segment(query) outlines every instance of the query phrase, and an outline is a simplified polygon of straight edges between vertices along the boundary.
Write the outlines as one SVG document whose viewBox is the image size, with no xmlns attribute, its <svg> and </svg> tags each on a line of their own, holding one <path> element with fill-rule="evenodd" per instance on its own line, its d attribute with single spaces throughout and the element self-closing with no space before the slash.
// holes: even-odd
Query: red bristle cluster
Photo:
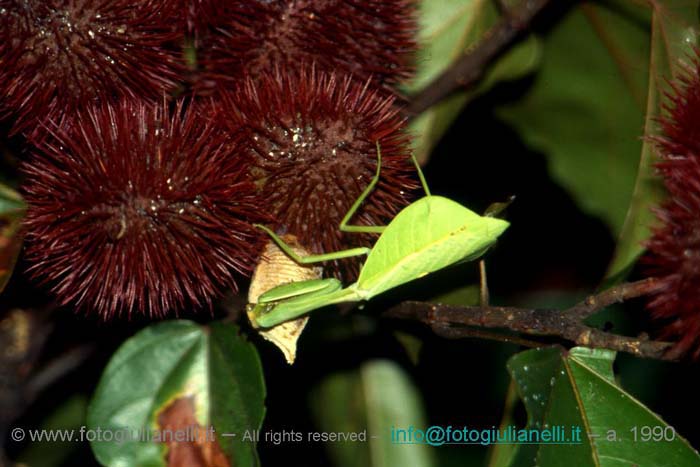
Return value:
<svg viewBox="0 0 700 467">
<path fill-rule="evenodd" d="M 181 15 L 184 20 L 185 27 L 183 29 L 191 36 L 198 37 L 213 25 L 219 22 L 216 16 L 220 4 L 225 3 L 220 0 L 174 0 L 179 1 L 180 5 Z"/>
<path fill-rule="evenodd" d="M 415 35 L 417 28 L 414 2 L 410 0 L 237 0 L 217 3 L 210 35 L 203 39 L 199 54 L 204 81 L 237 80 L 245 76 L 262 77 L 278 68 L 299 69 L 302 64 L 314 63 L 321 69 L 352 74 L 364 82 L 371 77 L 377 83 L 388 88 L 410 77 L 416 46 Z"/>
<path fill-rule="evenodd" d="M 43 132 L 42 125 L 48 121 L 59 122 L 67 115 L 90 104 L 119 96 L 143 98 L 159 98 L 164 93 L 173 91 L 182 79 L 181 46 L 182 32 L 173 27 L 182 15 L 177 2 L 166 0 L 81 0 L 0 0 L 0 118 L 14 120 L 12 133 L 24 133 L 33 138 Z"/>
<path fill-rule="evenodd" d="M 683 79 L 675 85 L 667 117 L 662 120 L 663 134 L 657 140 L 661 160 L 657 165 L 668 193 L 668 199 L 656 212 L 660 223 L 647 243 L 648 253 L 644 260 L 650 275 L 659 279 L 659 288 L 647 305 L 654 317 L 664 323 L 662 337 L 677 341 L 672 353 L 679 356 L 690 353 L 694 358 L 700 357 L 700 125 L 700 66 L 687 71 Z"/>
<path fill-rule="evenodd" d="M 252 222 L 263 222 L 255 186 L 250 181 L 243 159 L 231 153 L 236 144 L 211 122 L 179 102 L 173 112 L 165 104 L 155 105 L 126 99 L 117 105 L 105 103 L 78 115 L 70 125 L 56 129 L 50 142 L 43 143 L 24 168 L 26 175 L 24 191 L 29 208 L 26 220 L 30 273 L 51 287 L 62 304 L 73 303 L 80 309 L 93 309 L 105 318 L 132 313 L 162 316 L 168 312 L 209 306 L 213 296 L 235 286 L 234 272 L 249 273 L 261 247 L 262 237 Z"/>
<path fill-rule="evenodd" d="M 222 114 L 233 131 L 242 133 L 247 138 L 241 155 L 247 158 L 253 167 L 251 171 L 270 215 L 276 219 L 278 232 L 294 234 L 303 246 L 315 253 L 336 251 L 369 240 L 355 234 L 344 234 L 338 228 L 341 220 L 375 175 L 377 160 L 376 142 L 381 146 L 382 164 L 380 181 L 351 222 L 366 225 L 385 225 L 408 201 L 417 187 L 411 162 L 409 136 L 405 130 L 405 123 L 393 105 L 393 100 L 370 88 L 368 83 L 362 83 L 330 73 L 312 70 L 299 73 L 278 72 L 256 78 L 248 78 L 235 92 L 225 95 L 228 105 Z"/>
<path fill-rule="evenodd" d="M 26 221 L 30 272 L 53 289 L 60 303 L 95 310 L 105 318 L 136 313 L 159 317 L 170 311 L 211 306 L 212 297 L 234 286 L 233 273 L 249 273 L 268 237 L 252 223 L 272 225 L 281 233 L 293 233 L 308 250 L 317 253 L 370 244 L 374 237 L 339 232 L 339 222 L 376 173 L 377 141 L 382 147 L 381 181 L 351 223 L 383 226 L 407 203 L 417 186 L 410 157 L 410 138 L 393 102 L 394 86 L 410 76 L 415 48 L 415 4 L 413 0 L 239 0 L 226 2 L 213 0 L 0 0 L 0 119 L 13 119 L 12 131 L 26 134 L 37 147 L 25 168 L 24 190 L 29 207 Z M 229 127 L 225 132 L 201 101 L 189 106 L 180 100 L 170 111 L 163 96 L 176 90 L 186 73 L 182 46 L 192 43 L 197 51 L 198 90 L 219 89 L 211 101 Z M 328 273 L 338 275 L 347 270 L 344 263 L 328 265 Z"/>
</svg>

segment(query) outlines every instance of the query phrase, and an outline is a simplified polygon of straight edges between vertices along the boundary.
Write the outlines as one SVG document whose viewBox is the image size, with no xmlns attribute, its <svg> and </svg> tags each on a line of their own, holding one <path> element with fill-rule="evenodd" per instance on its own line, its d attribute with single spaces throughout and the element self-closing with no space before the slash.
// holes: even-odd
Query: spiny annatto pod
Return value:
<svg viewBox="0 0 700 467">
<path fill-rule="evenodd" d="M 264 222 L 256 188 L 251 182 L 243 159 L 235 154 L 235 142 L 208 119 L 178 101 L 173 110 L 165 103 L 154 105 L 126 99 L 116 105 L 105 103 L 77 114 L 76 118 L 62 127 L 54 128 L 52 137 L 38 147 L 24 167 L 25 179 L 22 187 L 29 207 L 26 219 L 28 251 L 27 256 L 31 275 L 50 286 L 60 303 L 99 313 L 103 318 L 136 313 L 157 317 L 191 308 L 209 307 L 214 296 L 236 286 L 234 279 L 235 273 L 250 274 L 266 238 L 252 226 L 252 222 Z"/>
<path fill-rule="evenodd" d="M 81 1 L 59 0 L 0 0 L 0 119 L 13 119 L 12 133 L 23 133 L 35 140 L 45 132 L 42 125 L 49 121 L 59 122 L 67 115 L 86 105 L 120 96 L 159 99 L 162 94 L 173 91 L 182 80 L 181 46 L 182 32 L 172 26 L 180 23 L 178 3 L 168 0 L 85 0 Z"/>
<path fill-rule="evenodd" d="M 267 213 L 276 220 L 275 228 L 280 234 L 289 233 L 296 237 L 300 245 L 312 253 L 331 252 L 358 245 L 371 245 L 371 236 L 340 232 L 339 223 L 375 175 L 377 162 L 377 142 L 381 149 L 382 164 L 380 182 L 350 222 L 363 225 L 386 225 L 400 209 L 408 204 L 417 185 L 411 158 L 410 136 L 391 99 L 372 89 L 369 82 L 358 82 L 346 76 L 309 69 L 300 73 L 288 73 L 284 71 L 245 80 L 237 90 L 224 94 L 225 109 L 220 114 L 233 133 L 241 133 L 247 142 L 242 147 L 246 158 L 250 161 L 252 175 L 265 203 Z M 325 271 L 338 272 L 338 264 L 328 264 Z M 344 259 L 341 264 L 357 264 Z"/>
<path fill-rule="evenodd" d="M 323 70 L 350 73 L 362 80 L 370 78 L 383 87 L 389 88 L 411 77 L 416 50 L 417 16 L 415 1 L 409 0 L 236 0 L 214 3 L 208 14 L 211 22 L 208 34 L 202 34 L 198 57 L 202 70 L 202 80 L 209 83 L 224 80 L 238 80 L 245 76 L 261 77 L 277 68 L 298 69 L 302 64 L 315 63 Z"/>
<path fill-rule="evenodd" d="M 652 314 L 663 326 L 661 337 L 671 339 L 677 342 L 672 352 L 677 356 L 689 354 L 694 358 L 700 357 L 700 125 L 700 66 L 696 62 L 674 86 L 670 104 L 667 108 L 667 116 L 662 121 L 662 135 L 656 138 L 660 161 L 657 165 L 668 193 L 668 198 L 656 211 L 659 222 L 647 244 L 648 252 L 643 259 L 648 274 L 658 279 L 659 286 L 647 305 Z"/>
</svg>

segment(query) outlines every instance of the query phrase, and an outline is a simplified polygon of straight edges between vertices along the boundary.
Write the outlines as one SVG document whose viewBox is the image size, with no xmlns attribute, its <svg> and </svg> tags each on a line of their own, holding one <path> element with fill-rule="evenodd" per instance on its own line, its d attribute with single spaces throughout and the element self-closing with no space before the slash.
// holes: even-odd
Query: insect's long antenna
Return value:
<svg viewBox="0 0 700 467">
<path fill-rule="evenodd" d="M 430 190 L 428 186 L 427 182 L 421 169 L 419 164 L 416 159 L 413 153 L 411 153 L 411 158 L 414 164 L 416 169 L 423 188 L 425 192 L 426 196 L 431 196 Z"/>
</svg>

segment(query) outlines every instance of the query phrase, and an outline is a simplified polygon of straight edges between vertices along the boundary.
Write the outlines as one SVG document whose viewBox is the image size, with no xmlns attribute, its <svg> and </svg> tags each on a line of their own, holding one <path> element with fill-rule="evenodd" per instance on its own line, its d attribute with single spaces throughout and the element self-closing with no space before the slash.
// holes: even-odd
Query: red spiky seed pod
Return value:
<svg viewBox="0 0 700 467">
<path fill-rule="evenodd" d="M 242 146 L 253 167 L 251 172 L 265 202 L 267 213 L 276 220 L 278 232 L 294 234 L 302 247 L 313 253 L 332 252 L 360 244 L 369 245 L 371 238 L 340 232 L 339 225 L 343 217 L 375 175 L 377 160 L 376 142 L 380 144 L 382 157 L 381 178 L 375 189 L 352 220 L 353 224 L 384 225 L 402 208 L 408 204 L 413 191 L 417 188 L 411 157 L 410 136 L 390 97 L 384 97 L 367 83 L 312 69 L 297 74 L 278 71 L 274 74 L 245 80 L 240 88 L 231 93 L 223 93 L 226 109 L 221 113 L 232 131 L 244 133 L 247 143 Z M 329 265 L 335 275 L 345 267 Z"/>
<path fill-rule="evenodd" d="M 203 41 L 199 54 L 203 78 L 212 82 L 229 79 L 235 81 L 247 75 L 259 77 L 271 72 L 276 68 L 299 68 L 301 63 L 316 63 L 321 69 L 353 74 L 362 81 L 371 77 L 388 88 L 411 77 L 416 48 L 416 6 L 413 0 L 237 0 L 218 3 L 210 33 Z"/>
<path fill-rule="evenodd" d="M 212 25 L 219 24 L 221 20 L 216 16 L 221 14 L 221 9 L 225 7 L 228 3 L 220 0 L 181 0 L 183 3 L 182 9 L 186 12 L 186 29 L 190 35 L 197 37 L 206 33 Z"/>
<path fill-rule="evenodd" d="M 172 92 L 182 80 L 183 68 L 181 46 L 182 32 L 172 26 L 180 22 L 178 3 L 167 0 L 83 0 L 78 2 L 69 0 L 0 0 L 0 119 L 14 118 L 12 133 L 28 133 L 29 138 L 37 138 L 42 129 L 40 124 L 50 121 L 60 122 L 62 118 L 83 106 L 117 96 L 130 96 L 159 99 L 162 94 Z"/>
<path fill-rule="evenodd" d="M 77 309 L 94 310 L 104 318 L 137 313 L 160 317 L 171 311 L 210 306 L 213 296 L 235 286 L 234 273 L 250 274 L 264 239 L 250 223 L 266 221 L 259 213 L 259 201 L 242 159 L 231 152 L 235 144 L 212 123 L 179 101 L 172 113 L 166 104 L 153 105 L 127 99 L 116 105 L 104 104 L 78 114 L 76 120 L 54 132 L 50 142 L 43 143 L 24 166 L 25 177 L 23 189 L 28 205 L 26 220 L 29 272 L 41 282 L 49 284 L 61 304 L 74 304 Z"/>
<path fill-rule="evenodd" d="M 659 285 L 647 305 L 653 316 L 663 324 L 661 337 L 677 341 L 671 353 L 676 356 L 689 354 L 694 358 L 700 357 L 700 125 L 700 67 L 696 65 L 693 69 L 689 69 L 682 79 L 675 84 L 666 118 L 662 119 L 662 135 L 656 139 L 660 161 L 657 165 L 668 194 L 666 202 L 656 210 L 659 223 L 647 244 L 648 252 L 643 260 L 649 275 L 658 279 Z"/>
</svg>

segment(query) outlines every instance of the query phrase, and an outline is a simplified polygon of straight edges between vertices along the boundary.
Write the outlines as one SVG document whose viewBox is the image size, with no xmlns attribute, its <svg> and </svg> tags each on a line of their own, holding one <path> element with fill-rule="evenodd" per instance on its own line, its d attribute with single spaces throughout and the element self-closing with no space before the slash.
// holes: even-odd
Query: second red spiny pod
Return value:
<svg viewBox="0 0 700 467">
<path fill-rule="evenodd" d="M 320 69 L 353 74 L 361 80 L 371 78 L 381 86 L 389 88 L 411 77 L 416 50 L 417 15 L 415 2 L 411 0 L 237 0 L 226 2 L 211 3 L 209 32 L 203 35 L 198 56 L 204 81 L 238 80 L 245 76 L 261 77 L 279 68 L 299 69 L 302 64 L 316 63 Z"/>
<path fill-rule="evenodd" d="M 700 358 L 700 124 L 700 63 L 697 58 L 692 66 L 688 67 L 680 79 L 674 82 L 666 117 L 661 120 L 662 134 L 656 138 L 659 160 L 657 167 L 662 176 L 669 197 L 656 211 L 659 224 L 646 244 L 648 251 L 643 260 L 647 273 L 657 280 L 658 285 L 647 305 L 652 315 L 662 326 L 661 337 L 673 340 L 675 344 L 672 350 L 674 356 L 690 355 L 695 359 Z"/>
<path fill-rule="evenodd" d="M 384 97 L 367 83 L 358 82 L 349 77 L 310 69 L 299 73 L 285 73 L 281 71 L 254 79 L 246 79 L 237 90 L 224 94 L 226 104 L 221 114 L 231 131 L 243 134 L 246 141 L 242 147 L 252 167 L 251 173 L 265 203 L 266 213 L 276 219 L 276 231 L 296 236 L 300 244 L 312 253 L 331 252 L 358 245 L 368 245 L 372 240 L 365 235 L 343 233 L 338 229 L 341 220 L 375 175 L 377 160 L 377 142 L 381 147 L 382 164 L 380 181 L 350 223 L 366 225 L 386 225 L 399 210 L 407 205 L 417 185 L 411 158 L 410 135 L 391 98 Z M 337 264 L 331 268 L 335 274 L 342 269 Z"/>
</svg>

